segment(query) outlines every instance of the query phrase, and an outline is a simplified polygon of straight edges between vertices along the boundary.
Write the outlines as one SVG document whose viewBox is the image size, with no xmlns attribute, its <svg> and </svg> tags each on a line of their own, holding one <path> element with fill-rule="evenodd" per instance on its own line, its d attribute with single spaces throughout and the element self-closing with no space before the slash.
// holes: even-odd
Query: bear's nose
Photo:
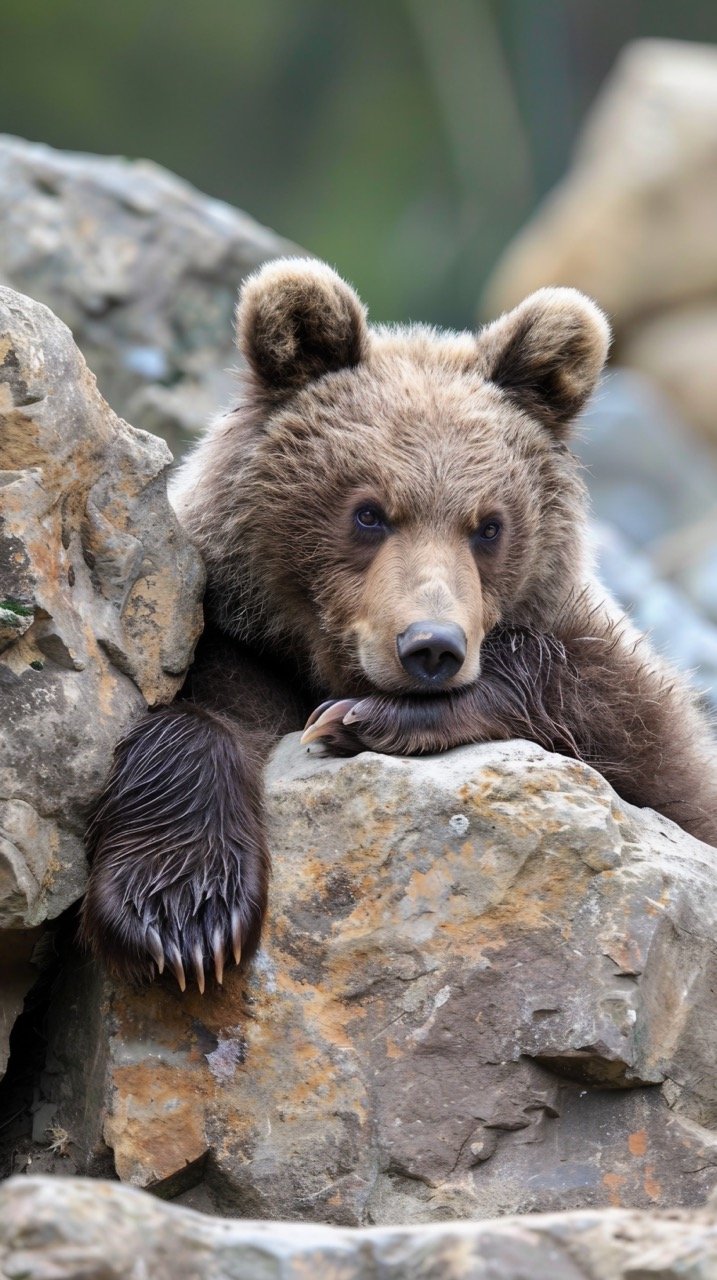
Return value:
<svg viewBox="0 0 717 1280">
<path fill-rule="evenodd" d="M 440 686 L 457 673 L 465 661 L 467 644 L 466 636 L 462 628 L 455 624 L 432 621 L 419 621 L 412 624 L 397 637 L 397 651 L 401 664 L 411 676 L 434 686 Z"/>
</svg>

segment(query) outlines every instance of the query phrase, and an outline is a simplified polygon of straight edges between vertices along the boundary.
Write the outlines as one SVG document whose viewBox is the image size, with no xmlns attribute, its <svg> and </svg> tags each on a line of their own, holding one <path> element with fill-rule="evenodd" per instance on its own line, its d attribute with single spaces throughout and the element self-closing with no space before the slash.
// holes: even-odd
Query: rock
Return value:
<svg viewBox="0 0 717 1280">
<path fill-rule="evenodd" d="M 587 468 L 592 507 L 599 521 L 594 531 L 600 577 L 635 618 L 639 628 L 650 632 L 658 648 L 682 669 L 695 671 L 697 682 L 717 696 L 717 514 L 714 507 L 717 490 L 717 459 L 706 443 L 691 436 L 688 428 L 644 374 L 618 367 L 605 378 L 577 426 L 573 448 Z"/>
<path fill-rule="evenodd" d="M 626 47 L 589 115 L 568 174 L 507 249 L 488 284 L 482 308 L 489 317 L 513 306 L 532 290 L 544 285 L 573 285 L 594 297 L 607 310 L 615 330 L 615 351 L 619 361 L 648 375 L 673 401 L 684 420 L 713 444 L 717 443 L 717 378 L 714 355 L 717 332 L 717 239 L 714 233 L 717 193 L 717 48 L 673 41 L 641 40 Z"/>
<path fill-rule="evenodd" d="M 717 513 L 711 521 L 679 531 L 670 539 L 659 546 L 654 557 L 658 569 L 677 584 L 680 590 L 686 594 L 711 621 L 713 628 L 717 625 Z"/>
<path fill-rule="evenodd" d="M 405 1228 L 394 1226 L 364 1230 L 239 1220 L 219 1221 L 109 1182 L 41 1177 L 11 1179 L 0 1191 L 0 1268 L 7 1277 L 33 1276 L 33 1280 L 117 1280 L 148 1275 L 157 1280 L 304 1280 L 308 1276 L 345 1280 L 511 1280 L 549 1276 L 554 1280 L 713 1280 L 717 1263 L 717 1216 L 714 1209 L 697 1212 L 590 1211 Z"/>
<path fill-rule="evenodd" d="M 717 239 L 714 232 L 717 203 L 717 50 L 713 46 L 645 39 L 628 45 L 595 103 L 579 142 L 570 172 L 504 254 L 487 288 L 486 313 L 495 314 L 516 304 L 529 292 L 545 284 L 575 285 L 597 299 L 607 310 L 620 332 L 637 317 L 717 291 Z"/>
<path fill-rule="evenodd" d="M 706 443 L 693 439 L 683 420 L 658 393 L 648 378 L 634 371 L 620 367 L 609 372 L 577 424 L 573 448 L 587 468 L 591 504 L 599 519 L 618 530 L 632 544 L 647 551 L 677 530 L 708 518 L 714 513 L 717 484 L 717 461 Z"/>
<path fill-rule="evenodd" d="M 699 430 L 713 446 L 717 443 L 717 371 L 715 367 L 715 352 L 717 348 L 717 298 L 708 303 L 696 301 L 687 306 L 668 310 L 631 328 L 626 334 L 621 350 L 621 358 L 626 364 L 648 376 L 680 410 L 687 420 Z"/>
<path fill-rule="evenodd" d="M 166 473 L 171 457 L 165 444 L 120 420 L 103 400 L 68 329 L 45 306 L 0 287 L 0 685 L 3 713 L 3 736 L 0 760 L 0 931 L 29 929 L 57 916 L 82 894 L 87 874 L 82 839 L 86 808 L 103 782 L 117 737 L 147 705 L 171 699 L 180 685 L 200 629 L 203 567 L 179 526 L 166 498 Z"/>
<path fill-rule="evenodd" d="M 105 1168 L 109 1147 L 120 1179 L 225 1214 L 364 1225 L 601 1206 L 666 1207 L 701 1205 L 717 1183 L 717 1037 L 713 995 L 717 979 L 715 853 L 654 813 L 626 805 L 592 769 L 522 742 L 469 747 L 431 758 L 391 758 L 366 753 L 348 761 L 307 756 L 293 735 L 281 743 L 269 768 L 267 800 L 275 870 L 265 943 L 246 978 L 231 971 L 221 992 L 181 994 L 169 979 L 135 992 L 80 965 L 59 994 L 44 1090 L 90 1171 Z"/>
<path fill-rule="evenodd" d="M 234 393 L 229 369 L 238 359 L 232 340 L 232 321 L 238 286 L 245 275 L 270 258 L 296 252 L 296 248 L 239 211 L 206 196 L 152 162 L 66 153 L 11 137 L 0 137 L 0 281 L 47 303 L 71 328 L 111 407 L 137 425 L 163 436 L 177 454 Z"/>
<path fill-rule="evenodd" d="M 717 573 L 717 552 L 713 553 L 712 574 L 708 576 L 705 561 L 697 562 L 704 575 L 701 579 L 696 570 L 689 571 L 694 559 L 689 552 L 682 561 L 686 580 L 684 584 L 674 575 L 679 585 L 659 579 L 652 563 L 609 526 L 593 523 L 591 533 L 600 578 L 623 607 L 629 611 L 639 629 L 649 633 L 654 647 L 677 666 L 691 672 L 693 684 L 701 690 L 705 700 L 717 708 Z M 695 598 L 715 620 L 710 621 L 697 610 L 692 602 Z"/>
</svg>

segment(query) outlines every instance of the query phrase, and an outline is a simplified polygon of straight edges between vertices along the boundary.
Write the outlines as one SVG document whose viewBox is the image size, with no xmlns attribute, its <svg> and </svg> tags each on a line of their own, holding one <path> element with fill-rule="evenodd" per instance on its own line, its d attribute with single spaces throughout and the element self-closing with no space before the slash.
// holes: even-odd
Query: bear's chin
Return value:
<svg viewBox="0 0 717 1280">
<path fill-rule="evenodd" d="M 306 746 L 319 745 L 334 755 L 352 755 L 366 749 L 391 754 L 421 754 L 444 750 L 465 740 L 461 737 L 454 739 L 456 721 L 460 719 L 459 705 L 478 687 L 478 681 L 452 687 L 414 690 L 409 687 L 405 692 L 389 691 L 374 687 L 358 696 L 328 699 L 315 708 L 307 720 L 300 742 Z"/>
</svg>

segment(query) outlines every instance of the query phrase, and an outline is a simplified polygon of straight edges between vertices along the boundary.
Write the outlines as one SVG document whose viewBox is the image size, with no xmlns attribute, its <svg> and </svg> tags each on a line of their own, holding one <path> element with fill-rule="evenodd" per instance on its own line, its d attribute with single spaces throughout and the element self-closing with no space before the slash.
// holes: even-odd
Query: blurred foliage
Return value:
<svg viewBox="0 0 717 1280">
<path fill-rule="evenodd" d="M 482 283 L 496 255 L 565 167 L 579 122 L 623 43 L 645 35 L 709 41 L 717 39 L 717 6 L 713 0 L 418 0 L 366 0 L 348 5 L 329 0 L 146 0 L 1 0 L 0 31 L 4 53 L 0 95 L 0 129 L 64 148 L 151 157 L 212 194 L 232 202 L 334 264 L 358 286 L 376 319 L 410 318 L 469 324 Z"/>
</svg>

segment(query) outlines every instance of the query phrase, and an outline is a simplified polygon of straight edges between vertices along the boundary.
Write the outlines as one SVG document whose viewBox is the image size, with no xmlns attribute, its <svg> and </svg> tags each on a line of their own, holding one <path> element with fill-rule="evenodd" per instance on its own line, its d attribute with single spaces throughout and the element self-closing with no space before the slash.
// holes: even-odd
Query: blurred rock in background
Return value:
<svg viewBox="0 0 717 1280">
<path fill-rule="evenodd" d="M 572 285 L 593 296 L 607 311 L 614 327 L 614 373 L 607 377 L 579 427 L 576 448 L 589 469 L 589 485 L 597 518 L 609 528 L 595 532 L 602 577 L 641 626 L 650 630 L 658 647 L 684 667 L 695 669 L 697 682 L 717 700 L 717 440 L 717 48 L 671 41 L 643 40 L 625 48 L 587 120 L 570 171 L 505 253 L 486 288 L 483 313 L 497 315 L 542 285 Z"/>
<path fill-rule="evenodd" d="M 239 362 L 233 339 L 233 316 L 238 288 L 243 278 L 267 259 L 296 252 L 296 248 L 239 211 L 201 194 L 181 179 L 150 162 L 67 153 L 9 137 L 0 137 L 0 281 L 47 304 L 71 329 L 111 408 L 136 425 L 163 437 L 177 456 L 233 394 L 231 368 Z"/>
<path fill-rule="evenodd" d="M 626 47 L 587 120 L 569 173 L 506 251 L 486 289 L 484 308 L 489 316 L 512 306 L 534 289 L 547 284 L 574 285 L 595 298 L 610 315 L 615 331 L 615 359 L 648 374 L 666 392 L 689 424 L 717 445 L 717 190 L 717 48 L 670 41 L 645 40 Z"/>
<path fill-rule="evenodd" d="M 600 576 L 624 607 L 630 610 L 638 626 L 649 632 L 658 649 L 684 669 L 692 671 L 696 683 L 717 706 L 717 455 L 703 442 L 695 439 L 649 378 L 630 370 L 618 369 L 608 373 L 577 427 L 574 448 L 585 464 L 594 513 L 594 544 Z"/>
</svg>

